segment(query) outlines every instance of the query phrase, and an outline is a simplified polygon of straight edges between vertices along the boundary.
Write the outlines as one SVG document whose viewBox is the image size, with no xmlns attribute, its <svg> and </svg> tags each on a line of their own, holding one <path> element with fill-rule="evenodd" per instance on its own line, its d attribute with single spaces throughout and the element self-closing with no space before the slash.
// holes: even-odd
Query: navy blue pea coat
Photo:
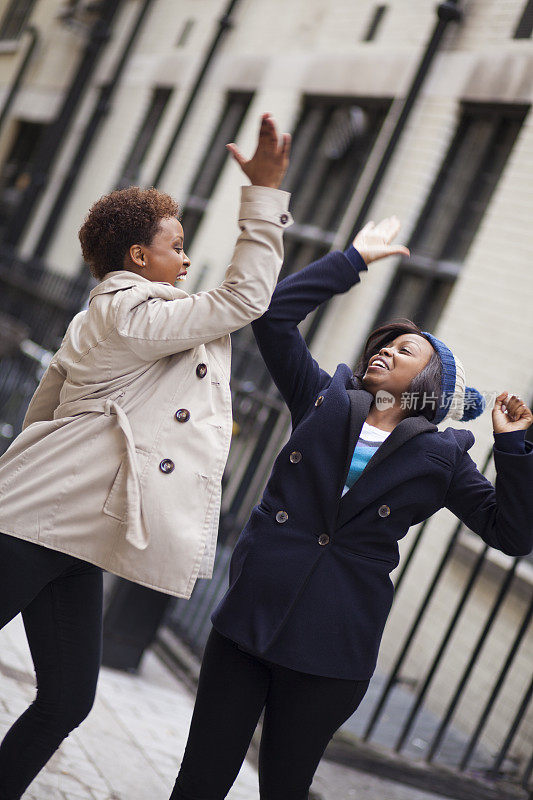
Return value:
<svg viewBox="0 0 533 800">
<path fill-rule="evenodd" d="M 495 435 L 494 455 L 497 472 L 496 487 L 481 474 L 467 452 L 475 441 L 472 432 L 450 427 L 442 431 L 420 415 L 402 420 L 378 449 L 353 487 L 341 498 L 354 447 L 374 397 L 354 382 L 351 368 L 341 363 L 331 377 L 312 357 L 296 325 L 311 311 L 335 293 L 344 292 L 357 282 L 364 263 L 353 248 L 345 254 L 336 251 L 279 282 L 267 313 L 252 326 L 264 360 L 292 415 L 292 434 L 277 458 L 260 503 L 255 507 L 236 545 L 230 565 L 229 588 L 211 617 L 215 628 L 251 653 L 283 666 L 317 675 L 358 680 L 368 679 L 374 671 L 381 637 L 394 595 L 390 574 L 399 561 L 398 541 L 411 527 L 446 506 L 491 546 L 511 555 L 529 554 L 533 546 L 533 450 L 521 432 Z"/>
</svg>

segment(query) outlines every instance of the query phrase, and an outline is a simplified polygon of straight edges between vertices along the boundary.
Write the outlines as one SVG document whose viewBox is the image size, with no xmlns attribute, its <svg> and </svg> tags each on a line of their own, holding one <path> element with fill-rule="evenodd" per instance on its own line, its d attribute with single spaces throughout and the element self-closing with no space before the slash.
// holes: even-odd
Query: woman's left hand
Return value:
<svg viewBox="0 0 533 800">
<path fill-rule="evenodd" d="M 520 430 L 527 430 L 533 423 L 533 413 L 522 400 L 514 395 L 509 397 L 508 392 L 503 392 L 496 398 L 492 413 L 493 428 L 495 433 L 502 433 Z"/>
<path fill-rule="evenodd" d="M 373 261 L 384 258 L 391 255 L 399 255 L 410 256 L 410 251 L 405 246 L 392 244 L 392 240 L 396 237 L 400 229 L 400 222 L 396 215 L 383 220 L 376 225 L 371 221 L 364 226 L 355 237 L 353 241 L 353 246 L 359 253 L 367 265 Z"/>
</svg>

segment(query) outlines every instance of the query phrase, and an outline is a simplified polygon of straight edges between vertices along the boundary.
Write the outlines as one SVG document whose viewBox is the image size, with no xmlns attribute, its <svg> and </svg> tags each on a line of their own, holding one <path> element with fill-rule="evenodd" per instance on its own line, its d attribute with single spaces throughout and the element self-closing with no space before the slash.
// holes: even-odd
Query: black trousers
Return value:
<svg viewBox="0 0 533 800">
<path fill-rule="evenodd" d="M 101 656 L 102 606 L 102 569 L 68 555 L 0 533 L 0 629 L 21 611 L 35 669 L 37 684 L 36 699 L 9 730 L 0 746 L 0 800 L 18 800 L 67 735 L 82 722 L 89 712 L 94 700 Z"/>
<path fill-rule="evenodd" d="M 334 732 L 349 718 L 359 705 L 367 689 L 369 681 L 356 681 L 316 676 L 281 667 L 243 652 L 236 644 L 212 629 L 206 646 L 199 679 L 198 691 L 187 744 L 179 774 L 170 800 L 221 800 L 226 797 L 239 772 L 263 707 L 265 711 L 259 755 L 259 784 L 261 800 L 306 800 L 315 771 L 326 747 Z"/>
</svg>

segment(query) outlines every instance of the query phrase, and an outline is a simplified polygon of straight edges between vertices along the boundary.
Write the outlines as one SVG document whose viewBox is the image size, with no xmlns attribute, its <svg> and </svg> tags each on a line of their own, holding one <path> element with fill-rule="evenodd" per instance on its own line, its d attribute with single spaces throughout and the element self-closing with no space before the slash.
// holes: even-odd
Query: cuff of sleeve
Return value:
<svg viewBox="0 0 533 800">
<path fill-rule="evenodd" d="M 241 186 L 241 202 L 262 202 L 271 204 L 284 210 L 288 210 L 291 193 L 286 191 L 270 187 L 250 185 Z"/>
<path fill-rule="evenodd" d="M 353 267 L 359 272 L 368 269 L 365 262 L 357 250 L 351 244 L 344 252 L 344 254 Z"/>
<path fill-rule="evenodd" d="M 493 433 L 495 449 L 504 452 L 515 454 L 523 454 L 527 453 L 525 439 L 525 430 L 517 430 L 519 431 L 514 431 L 499 433 Z"/>
<path fill-rule="evenodd" d="M 282 228 L 289 227 L 293 222 L 292 216 L 288 209 L 289 201 L 291 196 L 289 192 L 269 187 L 251 186 L 241 186 L 241 202 L 239 216 L 239 220 L 256 219 L 271 222 Z"/>
</svg>

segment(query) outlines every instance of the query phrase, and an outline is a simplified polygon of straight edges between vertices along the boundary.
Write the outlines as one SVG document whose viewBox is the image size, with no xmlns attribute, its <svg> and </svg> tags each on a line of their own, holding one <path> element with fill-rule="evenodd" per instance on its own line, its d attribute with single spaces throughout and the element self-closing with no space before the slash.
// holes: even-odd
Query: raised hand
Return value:
<svg viewBox="0 0 533 800">
<path fill-rule="evenodd" d="M 244 157 L 234 143 L 227 144 L 226 147 L 245 174 L 250 180 L 251 184 L 275 188 L 279 188 L 288 167 L 291 139 L 290 135 L 286 133 L 279 138 L 274 121 L 269 113 L 262 114 L 257 148 L 252 158 L 248 160 Z"/>
<path fill-rule="evenodd" d="M 353 245 L 367 265 L 373 261 L 392 255 L 410 255 L 410 251 L 404 246 L 391 244 L 392 240 L 396 237 L 401 227 L 399 219 L 395 216 L 392 216 L 383 220 L 376 225 L 372 222 L 367 223 L 355 237 L 353 241 Z"/>
<path fill-rule="evenodd" d="M 496 398 L 492 413 L 492 418 L 494 433 L 501 433 L 519 430 L 525 430 L 533 424 L 533 413 L 522 400 L 514 395 L 510 397 L 507 392 L 503 392 Z"/>
</svg>

